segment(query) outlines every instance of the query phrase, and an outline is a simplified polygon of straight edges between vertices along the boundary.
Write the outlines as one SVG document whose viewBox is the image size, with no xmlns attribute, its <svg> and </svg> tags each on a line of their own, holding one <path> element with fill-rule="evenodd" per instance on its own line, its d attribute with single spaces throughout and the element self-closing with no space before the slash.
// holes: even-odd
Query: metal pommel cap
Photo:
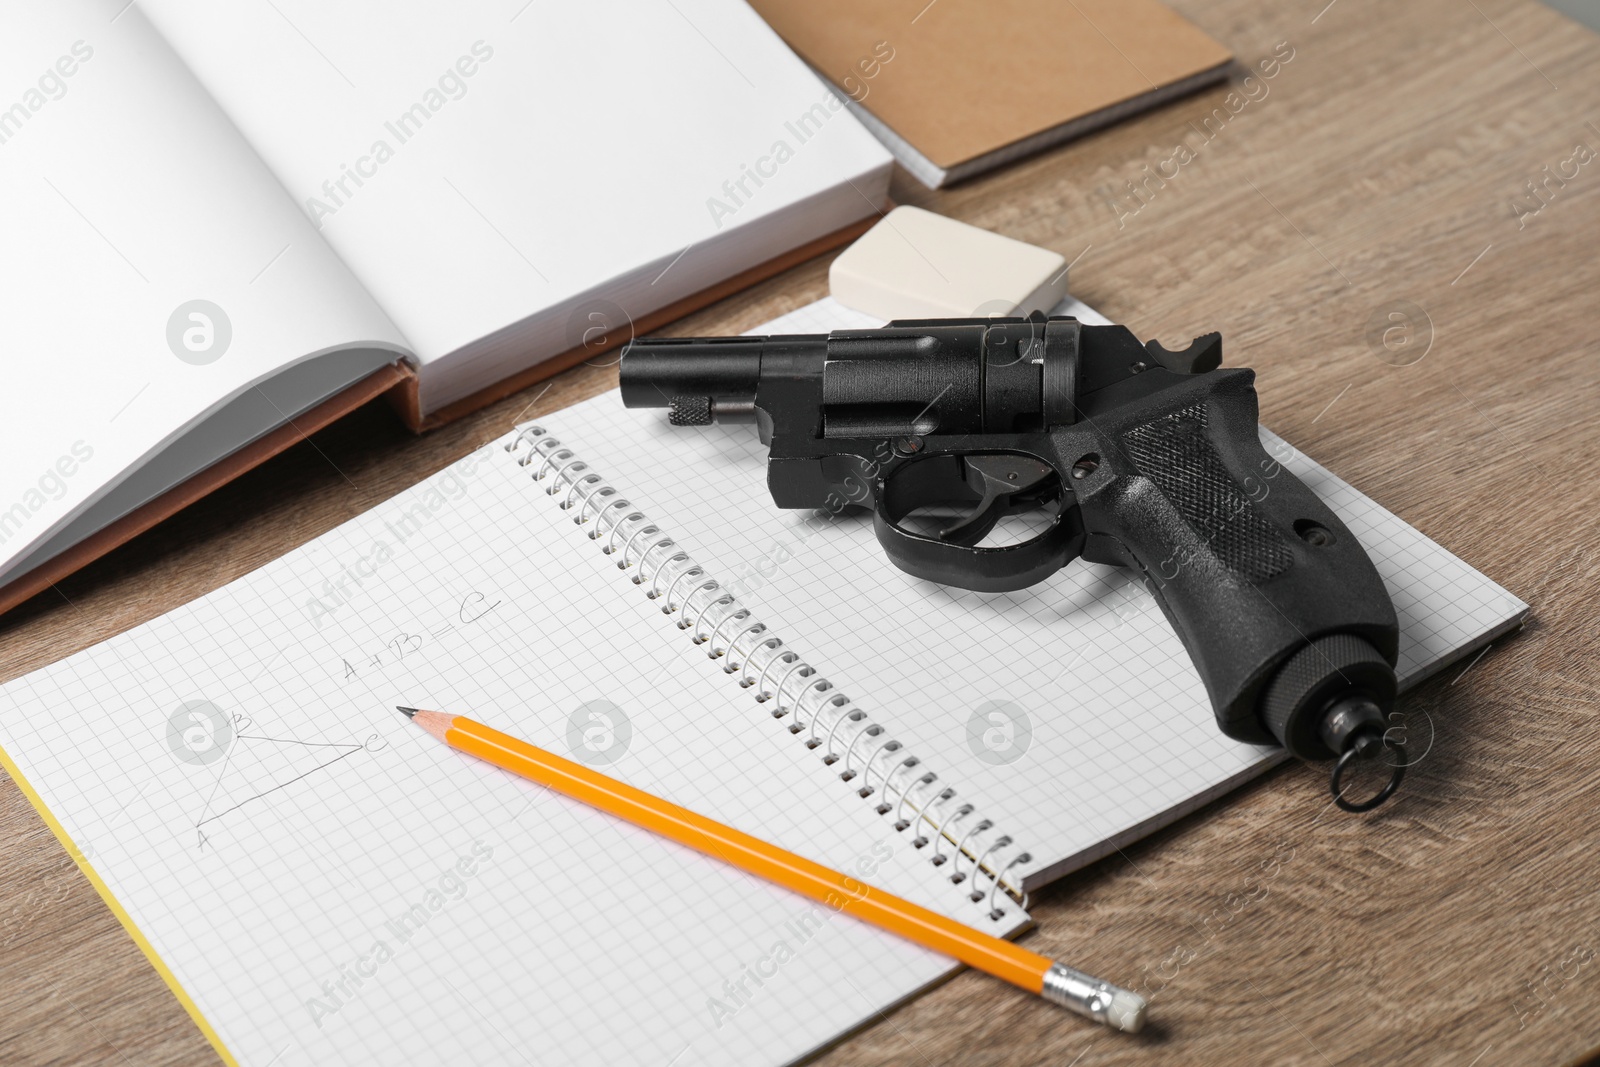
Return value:
<svg viewBox="0 0 1600 1067">
<path fill-rule="evenodd" d="M 1148 1003 L 1142 996 L 1093 977 L 1059 963 L 1054 963 L 1045 974 L 1041 994 L 1044 999 L 1096 1021 L 1128 1033 L 1137 1033 L 1143 1028 Z"/>
</svg>

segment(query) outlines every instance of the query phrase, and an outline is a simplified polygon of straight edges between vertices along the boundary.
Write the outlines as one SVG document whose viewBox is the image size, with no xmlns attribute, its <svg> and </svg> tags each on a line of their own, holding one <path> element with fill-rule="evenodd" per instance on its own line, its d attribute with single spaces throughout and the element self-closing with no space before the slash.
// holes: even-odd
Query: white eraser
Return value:
<svg viewBox="0 0 1600 1067">
<path fill-rule="evenodd" d="M 834 260 L 829 277 L 832 298 L 855 310 L 886 319 L 949 318 L 1025 315 L 1035 310 L 1049 311 L 1067 291 L 1067 263 L 1062 255 L 912 206 L 898 206 Z"/>
<path fill-rule="evenodd" d="M 1145 1000 L 1139 995 L 1126 990 L 1119 989 L 1113 995 L 1106 1012 L 1108 1024 L 1124 1032 L 1137 1033 L 1141 1030 L 1145 1022 L 1147 1005 Z"/>
</svg>

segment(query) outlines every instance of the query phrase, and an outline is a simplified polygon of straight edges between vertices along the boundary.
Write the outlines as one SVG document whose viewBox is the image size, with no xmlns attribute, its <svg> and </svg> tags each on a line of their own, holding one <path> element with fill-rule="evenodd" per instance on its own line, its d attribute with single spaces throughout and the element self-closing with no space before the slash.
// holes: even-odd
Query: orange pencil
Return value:
<svg viewBox="0 0 1600 1067">
<path fill-rule="evenodd" d="M 446 744 L 657 834 L 1000 978 L 1087 1017 L 1123 1031 L 1137 1032 L 1144 1023 L 1146 1003 L 1141 996 L 1063 965 L 1002 939 L 981 933 L 951 919 L 835 871 L 462 716 L 400 706 L 399 711 Z"/>
</svg>

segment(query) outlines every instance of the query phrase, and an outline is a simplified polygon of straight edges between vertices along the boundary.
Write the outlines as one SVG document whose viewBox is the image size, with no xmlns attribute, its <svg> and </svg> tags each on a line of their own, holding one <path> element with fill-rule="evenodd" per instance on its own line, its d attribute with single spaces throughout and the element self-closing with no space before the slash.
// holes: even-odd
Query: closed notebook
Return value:
<svg viewBox="0 0 1600 1067">
<path fill-rule="evenodd" d="M 398 704 L 439 708 L 476 718 L 987 931 L 1018 934 L 1029 923 L 1020 892 L 1179 815 L 1280 758 L 1217 734 L 1199 681 L 1148 595 L 1121 572 L 1078 564 L 1025 593 L 984 596 L 930 586 L 891 568 L 860 517 L 777 512 L 766 497 L 763 452 L 746 426 L 677 431 L 607 394 L 512 432 L 366 514 L 187 606 L 0 688 L 0 740 L 8 768 L 227 1062 L 262 1065 L 467 1062 L 609 1064 L 787 1064 L 829 1043 L 952 972 L 951 962 L 435 744 L 392 710 Z M 1403 618 L 1401 677 L 1409 683 L 1517 623 L 1526 605 L 1304 457 L 1274 444 L 1371 548 Z M 791 332 L 867 323 L 828 300 L 770 325 Z"/>
<path fill-rule="evenodd" d="M 855 111 L 916 178 L 933 187 L 959 180 L 1084 133 L 1223 78 L 1229 50 L 1156 0 L 987 0 L 983 3 L 930 0 L 751 0 L 754 7 L 793 48 L 855 103 Z"/>
</svg>

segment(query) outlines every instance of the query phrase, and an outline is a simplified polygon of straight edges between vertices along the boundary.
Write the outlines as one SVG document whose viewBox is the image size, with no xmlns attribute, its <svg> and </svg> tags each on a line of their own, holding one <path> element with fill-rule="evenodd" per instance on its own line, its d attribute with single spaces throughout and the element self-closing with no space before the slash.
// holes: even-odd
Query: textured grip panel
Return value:
<svg viewBox="0 0 1600 1067">
<path fill-rule="evenodd" d="M 672 397 L 669 403 L 669 424 L 675 426 L 708 426 L 713 424 L 711 397 L 706 396 L 680 396 Z"/>
<path fill-rule="evenodd" d="M 1255 511 L 1243 489 L 1235 482 L 1207 435 L 1208 415 L 1205 404 L 1197 404 L 1141 425 L 1123 434 L 1126 451 L 1141 472 L 1153 482 L 1225 568 L 1252 582 L 1261 582 L 1286 570 L 1294 560 L 1280 533 Z"/>
</svg>

